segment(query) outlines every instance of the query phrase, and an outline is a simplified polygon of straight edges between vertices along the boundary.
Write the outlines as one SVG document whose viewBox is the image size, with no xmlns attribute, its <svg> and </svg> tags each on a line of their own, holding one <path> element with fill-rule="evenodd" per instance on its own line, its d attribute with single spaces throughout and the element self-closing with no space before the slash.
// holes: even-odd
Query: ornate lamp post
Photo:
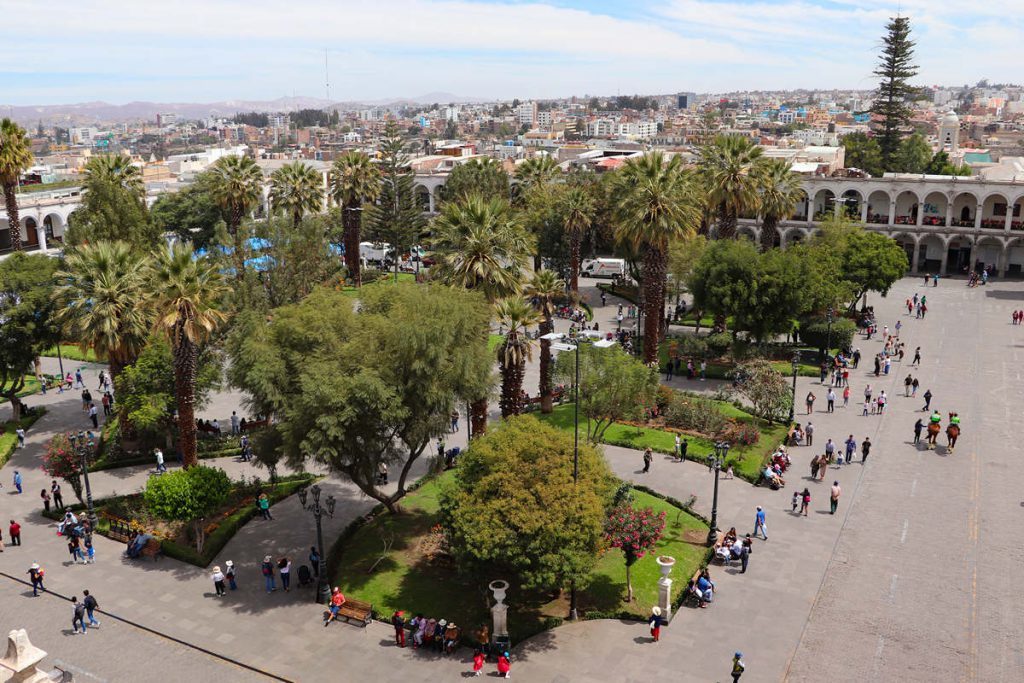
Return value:
<svg viewBox="0 0 1024 683">
<path fill-rule="evenodd" d="M 827 334 L 826 355 L 830 357 L 831 345 L 831 330 L 834 318 L 834 310 L 830 307 L 826 313 L 827 327 Z"/>
<path fill-rule="evenodd" d="M 90 525 L 90 530 L 95 530 L 97 525 L 97 517 L 95 512 L 88 474 L 88 458 L 91 453 L 95 451 L 95 443 L 92 439 L 91 434 L 88 439 L 84 431 L 80 431 L 77 435 L 70 431 L 67 435 L 70 443 L 76 454 L 80 459 L 86 492 L 87 511 L 87 515 Z"/>
<path fill-rule="evenodd" d="M 312 513 L 316 521 L 319 560 L 318 575 L 318 584 L 316 594 L 316 601 L 322 605 L 330 599 L 330 590 L 326 575 L 326 559 L 322 534 L 322 516 L 333 517 L 336 504 L 335 498 L 329 494 L 321 507 L 321 496 L 322 490 L 319 485 L 313 485 L 309 489 L 303 488 L 298 491 L 298 495 L 302 508 Z M 308 500 L 308 493 L 312 493 L 312 500 Z"/>
<path fill-rule="evenodd" d="M 799 351 L 796 351 L 792 359 L 792 398 L 788 421 L 791 425 L 794 421 L 795 415 L 796 388 L 798 372 L 800 364 L 800 356 Z"/>
</svg>

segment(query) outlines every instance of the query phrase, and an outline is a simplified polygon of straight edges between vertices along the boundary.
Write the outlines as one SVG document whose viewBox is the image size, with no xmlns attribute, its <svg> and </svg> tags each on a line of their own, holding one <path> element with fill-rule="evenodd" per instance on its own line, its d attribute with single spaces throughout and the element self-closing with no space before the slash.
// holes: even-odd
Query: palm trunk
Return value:
<svg viewBox="0 0 1024 683">
<path fill-rule="evenodd" d="M 643 308 L 644 312 L 644 362 L 648 364 L 658 364 L 658 352 L 660 335 L 664 314 L 665 283 L 667 268 L 667 259 L 664 250 L 651 247 L 643 255 L 643 271 L 642 275 L 644 294 Z"/>
<path fill-rule="evenodd" d="M 580 267 L 581 243 L 581 234 L 575 230 L 570 233 L 570 247 L 571 251 L 570 258 L 570 268 L 571 272 L 570 279 L 570 288 L 572 297 L 574 301 L 579 301 L 579 290 L 578 279 Z"/>
<path fill-rule="evenodd" d="M 472 437 L 476 438 L 485 434 L 487 426 L 488 400 L 486 396 L 472 402 L 470 406 L 470 422 Z"/>
<path fill-rule="evenodd" d="M 175 330 L 177 342 L 174 348 L 174 366 L 176 399 L 178 414 L 179 436 L 184 468 L 188 468 L 197 464 L 197 434 L 194 411 L 195 405 L 195 381 L 198 349 L 184 334 L 182 322 L 178 322 Z"/>
<path fill-rule="evenodd" d="M 525 361 L 506 364 L 503 358 L 501 364 L 502 383 L 500 405 L 503 418 L 522 414 L 524 410 L 524 404 L 522 398 L 522 390 L 525 371 Z"/>
<path fill-rule="evenodd" d="M 244 259 L 242 251 L 242 241 L 239 228 L 241 223 L 242 215 L 242 210 L 237 207 L 232 210 L 231 220 L 228 226 L 228 230 L 232 237 L 234 250 L 234 259 L 236 271 L 236 278 L 239 282 L 244 279 Z"/>
<path fill-rule="evenodd" d="M 361 286 L 361 280 L 359 250 L 361 219 L 360 214 L 360 207 L 358 201 L 343 207 L 343 240 L 345 251 L 345 261 L 349 276 L 356 287 Z"/>
<path fill-rule="evenodd" d="M 767 252 L 775 247 L 776 227 L 778 222 L 777 217 L 769 214 L 764 216 L 762 223 L 761 236 L 761 246 L 763 251 Z"/>
<path fill-rule="evenodd" d="M 551 344 L 549 340 L 541 339 L 540 348 L 540 359 L 539 363 L 540 369 L 539 393 L 541 398 L 541 410 L 545 415 L 553 412 L 553 393 L 551 377 Z M 544 335 L 553 332 L 554 324 L 549 315 L 545 315 L 544 319 L 540 326 L 540 334 Z"/>
<path fill-rule="evenodd" d="M 17 184 L 5 184 L 3 188 L 5 203 L 9 226 L 11 247 L 12 251 L 20 251 L 22 248 L 20 233 L 20 219 L 17 198 L 15 192 Z"/>
<path fill-rule="evenodd" d="M 718 216 L 717 239 L 731 239 L 735 237 L 737 218 L 736 213 L 726 207 L 724 203 L 719 206 Z"/>
</svg>

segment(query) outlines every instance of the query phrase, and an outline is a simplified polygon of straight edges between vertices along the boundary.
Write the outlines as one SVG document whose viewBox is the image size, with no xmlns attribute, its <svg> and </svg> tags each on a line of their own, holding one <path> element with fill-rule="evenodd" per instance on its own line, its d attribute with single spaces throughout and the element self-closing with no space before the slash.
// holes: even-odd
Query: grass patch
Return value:
<svg viewBox="0 0 1024 683">
<path fill-rule="evenodd" d="M 369 282 L 364 282 L 362 288 L 391 284 L 395 282 L 394 273 L 389 271 L 386 275 L 383 274 L 379 277 Z M 346 286 L 341 289 L 342 293 L 347 296 L 354 298 L 358 298 L 358 293 L 360 289 L 353 286 Z M 398 282 L 415 282 L 415 274 L 400 272 L 398 275 Z M 366 270 L 364 271 L 364 281 L 365 277 Z"/>
<path fill-rule="evenodd" d="M 74 361 L 95 363 L 100 361 L 92 348 L 88 348 L 84 353 L 78 344 L 61 343 L 59 347 L 61 358 Z M 40 355 L 50 357 L 56 357 L 58 350 L 56 346 L 48 349 Z"/>
<path fill-rule="evenodd" d="M 726 416 L 754 424 L 761 431 L 758 442 L 749 446 L 735 446 L 730 449 L 726 464 L 733 466 L 735 474 L 750 482 L 756 481 L 765 458 L 787 436 L 788 428 L 782 424 L 771 425 L 745 412 L 726 402 L 715 401 Z M 656 452 L 674 454 L 675 432 L 649 427 L 639 427 L 616 422 L 604 433 L 603 443 L 640 450 L 650 446 Z M 541 419 L 559 428 L 570 431 L 574 429 L 574 421 L 572 403 L 566 403 L 555 407 L 553 413 L 537 415 Z M 709 439 L 689 436 L 687 459 L 704 463 L 708 456 L 714 452 L 714 442 Z M 581 415 L 581 431 L 585 430 L 584 419 Z"/>
<path fill-rule="evenodd" d="M 46 408 L 38 407 L 33 410 L 32 415 L 22 417 L 17 423 L 13 420 L 9 420 L 3 423 L 3 430 L 0 434 L 0 469 L 4 466 L 16 450 L 17 446 L 17 436 L 15 432 L 19 425 L 28 433 L 31 426 L 46 413 Z"/>
<path fill-rule="evenodd" d="M 443 480 L 454 475 L 447 473 L 427 482 L 402 500 L 403 514 L 395 516 L 383 512 L 358 529 L 334 550 L 341 557 L 331 570 L 337 584 L 347 596 L 371 603 L 377 618 L 387 620 L 396 609 L 404 609 L 409 616 L 417 614 L 457 621 L 466 637 L 483 623 L 490 623 L 486 585 L 491 578 L 461 574 L 447 554 L 435 552 L 442 532 L 437 528 L 440 491 Z M 672 555 L 677 561 L 674 577 L 678 580 L 688 579 L 707 555 L 703 544 L 708 528 L 705 523 L 670 502 L 641 491 L 634 491 L 634 505 L 666 512 L 666 530 L 655 551 L 636 562 L 631 571 L 635 595 L 634 603 L 625 603 L 625 564 L 620 550 L 610 549 L 599 559 L 590 585 L 579 593 L 579 607 L 591 618 L 614 615 L 645 618 L 657 600 L 658 555 Z M 517 642 L 560 623 L 568 611 L 568 594 L 527 594 L 514 586 L 509 590 L 511 640 Z M 389 552 L 385 554 L 382 539 L 394 541 Z"/>
</svg>

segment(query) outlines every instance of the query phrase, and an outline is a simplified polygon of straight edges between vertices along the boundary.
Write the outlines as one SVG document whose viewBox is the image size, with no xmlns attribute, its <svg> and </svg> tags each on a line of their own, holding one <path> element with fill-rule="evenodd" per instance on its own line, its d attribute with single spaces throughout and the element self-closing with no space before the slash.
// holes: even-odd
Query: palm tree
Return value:
<svg viewBox="0 0 1024 683">
<path fill-rule="evenodd" d="M 33 157 L 29 140 L 26 131 L 7 117 L 0 121 L 0 184 L 3 190 L 10 234 L 11 249 L 15 251 L 21 250 L 20 219 L 16 192 L 19 185 L 21 174 L 31 165 Z"/>
<path fill-rule="evenodd" d="M 562 207 L 564 219 L 563 226 L 569 237 L 570 245 L 570 289 L 575 299 L 579 297 L 578 283 L 581 255 L 581 246 L 584 233 L 590 228 L 594 209 L 594 200 L 584 187 L 578 186 L 569 186 L 562 200 Z"/>
<path fill-rule="evenodd" d="M 535 273 L 525 289 L 526 296 L 532 300 L 541 316 L 539 331 L 542 336 L 554 332 L 553 314 L 555 301 L 565 293 L 565 282 L 552 270 L 542 270 Z M 552 372 L 551 364 L 552 358 L 550 340 L 541 339 L 540 371 L 539 394 L 541 398 L 541 409 L 543 413 L 551 413 L 553 409 Z"/>
<path fill-rule="evenodd" d="M 351 151 L 334 161 L 329 177 L 330 191 L 331 197 L 342 207 L 343 235 L 346 266 L 356 287 L 361 286 L 360 259 L 359 247 L 363 204 L 375 201 L 381 192 L 381 171 L 365 153 Z"/>
<path fill-rule="evenodd" d="M 230 155 L 220 158 L 212 167 L 212 195 L 227 217 L 227 229 L 233 240 L 234 256 L 236 276 L 240 281 L 244 276 L 244 261 L 242 237 L 240 230 L 242 220 L 260 201 L 263 184 L 263 174 L 254 160 L 245 156 Z"/>
<path fill-rule="evenodd" d="M 226 317 L 217 307 L 220 298 L 227 290 L 216 265 L 204 258 L 196 258 L 190 248 L 178 242 L 169 251 L 161 251 L 148 272 L 148 284 L 157 327 L 165 331 L 172 346 L 179 433 L 184 468 L 197 464 L 196 429 L 194 411 L 197 360 L 200 346 Z"/>
<path fill-rule="evenodd" d="M 532 238 L 516 219 L 507 201 L 500 199 L 486 199 L 473 195 L 460 202 L 448 202 L 434 222 L 432 245 L 439 259 L 435 268 L 439 279 L 453 286 L 480 291 L 491 305 L 501 298 L 519 294 L 524 268 L 532 247 Z M 471 404 L 471 426 L 473 436 L 481 435 L 486 432 L 487 397 L 482 397 Z"/>
<path fill-rule="evenodd" d="M 791 215 L 804 196 L 799 177 L 792 171 L 789 163 L 781 159 L 770 159 L 764 166 L 758 179 L 760 190 L 759 204 L 762 215 L 761 241 L 763 250 L 767 251 L 774 247 L 774 240 L 778 223 Z"/>
<path fill-rule="evenodd" d="M 523 384 L 526 362 L 532 359 L 532 351 L 533 343 L 527 335 L 528 328 L 538 325 L 540 318 L 538 312 L 527 301 L 520 297 L 511 297 L 499 300 L 495 306 L 495 314 L 501 326 L 506 329 L 505 339 L 498 349 L 498 359 L 502 380 L 500 406 L 503 417 L 522 414 L 525 407 L 523 399 Z"/>
<path fill-rule="evenodd" d="M 270 202 L 273 208 L 282 210 L 292 218 L 293 225 L 297 226 L 305 214 L 319 211 L 322 207 L 323 199 L 323 191 L 322 178 L 319 172 L 311 166 L 300 161 L 295 161 L 276 170 L 271 176 Z"/>
<path fill-rule="evenodd" d="M 108 362 L 111 376 L 115 383 L 122 370 L 135 361 L 141 351 L 152 328 L 152 316 L 147 304 L 145 276 L 149 258 L 140 255 L 126 243 L 118 241 L 85 245 L 69 253 L 62 269 L 56 273 L 57 284 L 54 295 L 61 304 L 59 319 L 68 338 L 77 340 L 84 350 L 91 347 L 100 358 Z"/>
<path fill-rule="evenodd" d="M 680 156 L 674 156 L 667 164 L 661 152 L 651 152 L 628 160 L 617 174 L 615 191 L 617 227 L 616 237 L 642 255 L 641 285 L 643 294 L 644 330 L 644 362 L 650 364 L 657 363 L 661 326 L 663 320 L 668 250 L 671 241 L 692 234 L 699 224 L 699 214 L 688 177 L 683 171 Z"/>
<path fill-rule="evenodd" d="M 526 190 L 536 187 L 543 187 L 559 174 L 560 170 L 557 162 L 553 157 L 546 155 L 545 156 L 533 157 L 524 161 L 516 167 L 514 175 L 521 189 Z"/>
<path fill-rule="evenodd" d="M 761 149 L 749 138 L 737 135 L 718 135 L 713 143 L 701 149 L 701 166 L 710 204 L 717 207 L 718 215 L 717 237 L 723 239 L 734 238 L 738 216 L 743 212 L 758 207 L 758 179 L 765 160 Z"/>
<path fill-rule="evenodd" d="M 141 198 L 146 194 L 141 169 L 132 162 L 130 157 L 120 154 L 109 154 L 91 158 L 85 167 L 85 186 L 99 182 L 107 182 L 119 186 Z"/>
</svg>

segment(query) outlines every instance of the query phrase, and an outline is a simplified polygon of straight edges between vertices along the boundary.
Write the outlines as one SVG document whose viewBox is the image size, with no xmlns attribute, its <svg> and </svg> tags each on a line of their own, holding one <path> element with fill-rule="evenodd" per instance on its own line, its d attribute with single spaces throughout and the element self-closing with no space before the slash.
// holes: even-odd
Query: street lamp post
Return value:
<svg viewBox="0 0 1024 683">
<path fill-rule="evenodd" d="M 95 444 L 91 438 L 87 439 L 86 435 L 83 431 L 79 431 L 77 435 L 72 432 L 68 432 L 68 439 L 77 456 L 81 459 L 82 472 L 86 491 L 87 515 L 90 525 L 90 531 L 95 530 L 97 525 L 97 517 L 95 511 L 88 474 L 88 457 L 91 452 L 95 450 Z"/>
<path fill-rule="evenodd" d="M 298 495 L 302 508 L 312 513 L 316 521 L 319 560 L 318 575 L 318 584 L 315 596 L 317 604 L 325 604 L 330 598 L 330 591 L 326 575 L 327 570 L 322 531 L 322 516 L 333 517 L 336 501 L 332 495 L 328 495 L 321 507 L 321 495 L 322 491 L 320 485 L 313 485 L 308 491 L 304 488 L 299 490 Z M 312 501 L 307 501 L 308 493 L 312 493 Z"/>
<path fill-rule="evenodd" d="M 795 417 L 795 406 L 796 392 L 797 378 L 800 362 L 800 356 L 799 351 L 796 351 L 792 359 L 792 399 L 789 414 L 789 423 L 792 424 Z"/>
<path fill-rule="evenodd" d="M 579 349 L 581 344 L 589 343 L 598 348 L 609 348 L 617 343 L 613 340 L 603 339 L 601 333 L 583 330 L 572 337 L 562 333 L 549 333 L 539 338 L 551 342 L 551 348 L 560 351 L 574 351 L 575 355 L 574 411 L 574 441 L 573 464 L 573 482 L 575 487 L 578 482 L 579 402 L 580 372 L 580 358 Z M 569 618 L 574 621 L 578 619 L 578 610 L 575 580 L 570 586 L 570 611 Z M 569 343 L 564 342 L 567 338 Z"/>
<path fill-rule="evenodd" d="M 714 446 L 715 452 L 712 458 L 712 466 L 715 476 L 712 509 L 712 514 L 710 523 L 710 527 L 707 538 L 707 545 L 714 546 L 718 539 L 717 516 L 717 508 L 718 498 L 720 469 L 724 462 L 730 445 L 726 442 L 716 442 Z"/>
<path fill-rule="evenodd" d="M 834 310 L 830 307 L 827 312 L 826 316 L 827 324 L 827 333 L 826 356 L 830 357 L 831 347 L 831 330 L 834 318 Z"/>
</svg>

